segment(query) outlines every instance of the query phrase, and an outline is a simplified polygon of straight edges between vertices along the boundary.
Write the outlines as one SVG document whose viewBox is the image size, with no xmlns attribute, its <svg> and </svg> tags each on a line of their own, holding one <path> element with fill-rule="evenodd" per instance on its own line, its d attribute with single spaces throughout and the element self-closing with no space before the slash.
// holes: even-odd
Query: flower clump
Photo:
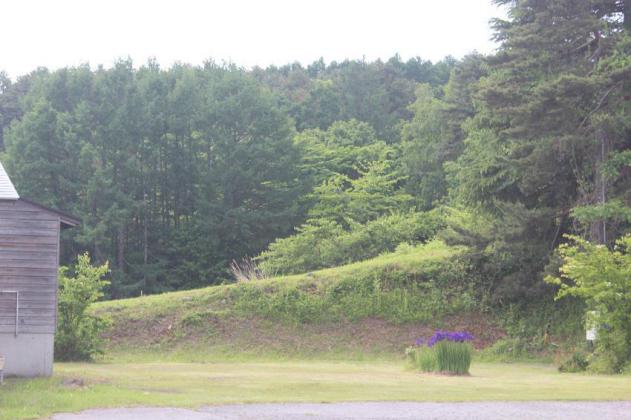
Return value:
<svg viewBox="0 0 631 420">
<path fill-rule="evenodd" d="M 435 332 L 433 336 L 429 339 L 428 344 L 429 347 L 433 347 L 437 343 L 441 341 L 448 341 L 460 343 L 473 340 L 473 336 L 467 332 L 456 332 L 440 331 L 440 330 Z"/>
<path fill-rule="evenodd" d="M 456 331 L 452 332 L 448 331 L 438 330 L 427 340 L 427 347 L 433 347 L 437 343 L 441 341 L 447 341 L 459 343 L 462 343 L 473 340 L 474 337 L 466 331 Z M 415 342 L 415 346 L 422 346 L 426 341 L 422 338 L 418 338 Z"/>
<path fill-rule="evenodd" d="M 438 330 L 426 341 L 420 338 L 415 341 L 415 345 L 406 349 L 406 356 L 413 366 L 424 372 L 436 372 L 459 375 L 464 375 L 468 374 L 471 361 L 472 348 L 468 342 L 473 340 L 473 336 L 465 331 L 448 331 Z"/>
<path fill-rule="evenodd" d="M 434 347 L 434 345 L 440 341 L 450 341 L 453 343 L 462 343 L 473 340 L 473 336 L 465 331 L 450 331 L 436 330 L 432 336 L 427 340 L 427 347 Z M 417 338 L 414 344 L 417 347 L 419 347 L 426 343 L 423 338 Z"/>
</svg>

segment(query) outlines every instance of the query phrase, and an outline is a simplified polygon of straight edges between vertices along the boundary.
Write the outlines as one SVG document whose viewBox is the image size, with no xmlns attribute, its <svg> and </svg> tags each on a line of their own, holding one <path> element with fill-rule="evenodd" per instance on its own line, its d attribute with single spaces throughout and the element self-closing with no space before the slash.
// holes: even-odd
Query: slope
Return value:
<svg viewBox="0 0 631 420">
<path fill-rule="evenodd" d="M 421 246 L 401 246 L 394 252 L 361 262 L 303 274 L 128 299 L 98 303 L 92 311 L 111 320 L 111 327 L 106 337 L 109 354 L 143 357 L 156 352 L 163 358 L 206 360 L 216 357 L 279 357 L 306 356 L 338 358 L 356 358 L 398 354 L 417 337 L 430 334 L 434 328 L 467 329 L 477 337 L 475 344 L 478 348 L 502 335 L 491 317 L 481 312 L 473 291 L 464 278 L 463 269 L 455 258 L 463 249 L 447 246 L 438 240 Z"/>
</svg>

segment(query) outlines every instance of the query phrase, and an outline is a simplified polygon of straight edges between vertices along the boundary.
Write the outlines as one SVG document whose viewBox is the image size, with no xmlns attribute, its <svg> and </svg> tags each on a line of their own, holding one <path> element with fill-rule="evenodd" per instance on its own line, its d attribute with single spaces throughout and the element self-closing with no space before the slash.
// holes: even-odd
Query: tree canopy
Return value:
<svg viewBox="0 0 631 420">
<path fill-rule="evenodd" d="M 202 67 L 179 64 L 164 69 L 152 60 L 136 68 L 130 60 L 119 61 L 111 68 L 70 67 L 54 71 L 42 69 L 13 81 L 0 72 L 0 145 L 1 157 L 22 195 L 80 216 L 82 228 L 63 233 L 63 259 L 88 251 L 98 265 L 109 261 L 113 273 L 108 294 L 113 297 L 180 289 L 231 281 L 228 268 L 231 261 L 252 256 L 271 272 L 298 272 L 368 258 L 407 242 L 423 242 L 440 233 L 449 243 L 468 244 L 470 262 L 492 295 L 501 302 L 535 298 L 549 291 L 543 272 L 554 268 L 556 249 L 569 233 L 610 247 L 631 228 L 631 6 L 624 0 L 496 0 L 508 10 L 507 18 L 492 23 L 499 50 L 489 55 L 473 53 L 458 60 L 449 57 L 435 63 L 417 58 L 404 61 L 398 56 L 371 62 L 361 60 L 247 69 L 207 62 Z"/>
</svg>

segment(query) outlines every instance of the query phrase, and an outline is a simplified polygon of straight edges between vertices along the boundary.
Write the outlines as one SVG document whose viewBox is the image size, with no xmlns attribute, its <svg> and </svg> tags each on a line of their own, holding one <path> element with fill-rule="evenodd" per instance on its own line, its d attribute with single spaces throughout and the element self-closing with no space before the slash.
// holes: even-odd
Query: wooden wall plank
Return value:
<svg viewBox="0 0 631 420">
<path fill-rule="evenodd" d="M 0 290 L 16 290 L 20 292 L 19 304 L 18 331 L 24 333 L 55 333 L 56 313 L 59 233 L 60 229 L 59 215 L 19 200 L 15 202 L 0 202 Z M 0 334 L 15 332 L 15 299 L 14 295 L 0 293 Z"/>
<path fill-rule="evenodd" d="M 0 246 L 4 247 L 13 246 L 39 247 L 45 245 L 49 247 L 56 247 L 56 239 L 51 236 L 29 236 L 13 235 L 5 234 L 0 231 Z"/>
<path fill-rule="evenodd" d="M 33 229 L 56 230 L 57 220 L 40 220 L 27 218 L 23 219 L 15 219 L 3 217 L 0 217 L 0 230 L 4 228 L 15 228 L 22 229 L 26 227 Z"/>
<path fill-rule="evenodd" d="M 8 267 L 2 267 L 2 273 L 6 275 L 17 276 L 24 278 L 36 277 L 49 276 L 56 276 L 58 270 L 49 268 L 30 268 Z"/>
<path fill-rule="evenodd" d="M 52 229 L 43 229 L 33 228 L 28 226 L 28 222 L 26 222 L 24 227 L 1 227 L 0 232 L 3 235 L 14 235 L 24 237 L 56 237 L 56 230 Z"/>
</svg>

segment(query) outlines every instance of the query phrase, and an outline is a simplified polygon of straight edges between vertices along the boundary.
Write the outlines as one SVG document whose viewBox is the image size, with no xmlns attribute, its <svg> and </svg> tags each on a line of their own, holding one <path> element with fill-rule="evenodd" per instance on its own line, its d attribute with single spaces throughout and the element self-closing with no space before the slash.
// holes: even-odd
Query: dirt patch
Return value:
<svg viewBox="0 0 631 420">
<path fill-rule="evenodd" d="M 175 315 L 144 319 L 118 319 L 114 318 L 112 327 L 104 335 L 105 340 L 111 344 L 140 344 L 153 345 L 161 343 L 167 338 L 174 335 L 176 331 L 173 325 L 177 325 L 178 319 Z"/>
<path fill-rule="evenodd" d="M 62 384 L 63 386 L 68 388 L 77 389 L 86 387 L 86 384 L 84 380 L 80 378 L 66 378 L 62 380 Z"/>
<path fill-rule="evenodd" d="M 462 330 L 470 332 L 475 338 L 473 344 L 475 348 L 483 348 L 505 336 L 505 332 L 497 326 L 495 320 L 487 315 L 475 313 L 450 317 L 431 323 L 414 323 L 396 324 L 376 318 L 323 324 L 293 324 L 260 318 L 243 318 L 214 315 L 211 311 L 194 317 L 166 316 L 150 320 L 129 320 L 117 322 L 105 337 L 109 347 L 127 346 L 134 347 L 159 345 L 161 350 L 203 344 L 209 346 L 220 346 L 237 351 L 263 351 L 267 353 L 296 354 L 314 354 L 344 352 L 369 354 L 384 353 L 403 353 L 404 349 L 420 337 L 428 338 L 437 329 Z"/>
</svg>

